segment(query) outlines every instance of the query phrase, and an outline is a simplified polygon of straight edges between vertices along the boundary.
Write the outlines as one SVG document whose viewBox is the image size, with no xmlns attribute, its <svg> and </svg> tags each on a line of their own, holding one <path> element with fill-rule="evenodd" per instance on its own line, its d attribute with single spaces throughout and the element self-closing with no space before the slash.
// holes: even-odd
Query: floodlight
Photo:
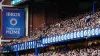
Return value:
<svg viewBox="0 0 100 56">
<path fill-rule="evenodd" d="M 84 36 L 88 36 L 87 31 L 88 30 L 84 30 Z"/>
<path fill-rule="evenodd" d="M 54 35 L 53 40 L 53 42 L 55 42 L 55 38 L 56 39 Z"/>
<path fill-rule="evenodd" d="M 61 41 L 61 35 L 58 36 L 58 41 Z"/>
<path fill-rule="evenodd" d="M 70 34 L 68 32 L 67 39 L 70 39 Z"/>
<path fill-rule="evenodd" d="M 77 38 L 81 37 L 80 36 L 80 32 L 78 30 L 77 34 Z"/>
<path fill-rule="evenodd" d="M 77 34 L 78 33 L 74 32 L 74 38 L 76 38 Z"/>
<path fill-rule="evenodd" d="M 53 41 L 53 37 L 50 38 L 52 44 Z"/>
<path fill-rule="evenodd" d="M 71 34 L 71 39 L 75 38 L 74 37 L 73 31 Z"/>
<path fill-rule="evenodd" d="M 48 37 L 47 39 L 46 37 L 45 42 L 47 44 Z"/>
<path fill-rule="evenodd" d="M 91 29 L 88 29 L 88 36 L 91 36 Z"/>
<path fill-rule="evenodd" d="M 99 33 L 99 29 L 97 28 L 95 28 L 95 34 L 98 35 Z"/>
<path fill-rule="evenodd" d="M 96 35 L 95 34 L 94 32 L 95 32 L 93 28 L 91 31 L 92 35 Z"/>
<path fill-rule="evenodd" d="M 84 31 L 82 30 L 80 31 L 81 37 L 84 37 Z"/>
<path fill-rule="evenodd" d="M 29 45 L 29 50 L 31 47 L 31 42 L 29 42 L 28 47 Z"/>
<path fill-rule="evenodd" d="M 58 36 L 56 36 L 56 42 L 58 42 Z"/>
</svg>

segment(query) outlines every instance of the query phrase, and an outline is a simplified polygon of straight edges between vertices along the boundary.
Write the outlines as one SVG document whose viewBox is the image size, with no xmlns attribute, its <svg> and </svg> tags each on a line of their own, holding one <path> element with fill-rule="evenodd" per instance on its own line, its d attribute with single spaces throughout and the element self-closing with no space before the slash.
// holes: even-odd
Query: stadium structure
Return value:
<svg viewBox="0 0 100 56">
<path fill-rule="evenodd" d="M 4 0 L 2 3 L 2 10 L 0 10 L 0 36 L 2 37 L 0 41 L 1 43 L 2 44 L 0 47 L 0 55 L 3 56 L 100 56 L 100 14 L 100 1 L 98 0 L 83 0 L 85 1 L 79 0 Z M 1 42 L 1 40 L 5 40 L 3 43 L 3 41 Z M 17 27 L 21 27 L 21 29 L 20 29 Z M 9 30 L 5 32 L 5 30 Z M 11 20 L 9 19 L 12 18 Z M 12 28 L 7 28 L 10 27 Z M 15 28 L 16 26 L 17 28 Z M 1 1 L 3 0 L 0 0 Z M 10 16 L 12 17 L 9 17 Z M 18 19 L 15 19 L 16 18 Z M 7 22 L 8 21 L 10 22 Z M 23 35 L 20 35 L 21 34 Z M 12 37 L 9 37 L 10 36 Z M 9 41 L 6 41 L 7 40 Z"/>
</svg>

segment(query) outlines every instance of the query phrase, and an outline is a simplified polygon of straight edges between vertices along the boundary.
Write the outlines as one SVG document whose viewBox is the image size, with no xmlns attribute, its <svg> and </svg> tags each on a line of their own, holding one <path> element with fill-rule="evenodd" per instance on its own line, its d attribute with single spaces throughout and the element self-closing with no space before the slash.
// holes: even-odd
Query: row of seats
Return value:
<svg viewBox="0 0 100 56">
<path fill-rule="evenodd" d="M 72 49 L 67 49 L 65 48 L 67 47 L 63 48 L 58 48 L 60 49 L 50 51 L 42 52 L 39 54 L 37 55 L 40 56 L 100 56 L 100 43 L 96 43 L 98 44 L 91 44 L 91 46 L 85 47 L 74 48 Z M 26 56 L 24 55 L 29 56 L 36 56 L 35 53 L 31 53 L 27 54 L 23 53 L 25 54 L 21 54 L 21 56 Z M 66 49 L 68 51 L 65 51 L 65 49 Z"/>
</svg>

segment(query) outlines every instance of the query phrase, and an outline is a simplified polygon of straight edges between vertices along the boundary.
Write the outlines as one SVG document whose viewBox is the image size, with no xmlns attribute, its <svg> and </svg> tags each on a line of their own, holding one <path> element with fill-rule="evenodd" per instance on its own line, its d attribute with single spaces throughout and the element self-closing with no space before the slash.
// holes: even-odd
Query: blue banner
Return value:
<svg viewBox="0 0 100 56">
<path fill-rule="evenodd" d="M 2 34 L 4 38 L 21 38 L 19 37 L 24 36 L 24 26 L 25 28 L 24 23 L 25 17 L 24 13 L 25 14 L 24 10 L 13 10 L 7 9 L 3 9 L 3 17 L 2 21 L 3 19 L 2 24 Z"/>
</svg>

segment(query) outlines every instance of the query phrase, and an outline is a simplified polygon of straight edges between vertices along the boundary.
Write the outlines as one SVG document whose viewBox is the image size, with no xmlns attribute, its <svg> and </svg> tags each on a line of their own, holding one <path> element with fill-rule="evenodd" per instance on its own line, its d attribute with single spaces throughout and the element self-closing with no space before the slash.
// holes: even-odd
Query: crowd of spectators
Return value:
<svg viewBox="0 0 100 56">
<path fill-rule="evenodd" d="M 65 48 L 64 50 L 64 48 L 60 48 L 57 50 L 49 51 L 40 53 L 40 54 L 37 55 L 40 56 L 100 56 L 100 43 L 96 44 L 93 44 L 89 46 L 85 47 L 87 46 L 83 47 L 79 47 L 77 48 L 67 49 Z M 23 55 L 30 56 L 36 56 L 35 53 L 32 53 L 28 54 L 27 55 L 25 54 L 20 56 L 25 56 Z M 65 49 L 67 50 L 65 52 Z M 60 50 L 60 51 L 59 52 L 59 50 Z"/>
<path fill-rule="evenodd" d="M 57 24 L 52 24 L 49 26 L 45 26 L 45 22 L 44 24 L 41 24 L 41 27 L 40 25 L 38 29 L 37 27 L 35 31 L 30 33 L 30 36 L 27 36 L 26 38 L 26 36 L 17 40 L 12 40 L 15 41 L 11 43 L 15 43 L 18 42 L 16 43 L 26 42 L 32 40 L 37 40 L 41 38 L 41 36 L 48 36 L 46 37 L 51 36 L 52 36 L 66 33 L 74 31 L 79 31 L 79 30 L 91 28 L 98 27 L 100 26 L 100 11 L 99 10 L 97 11 L 93 14 L 90 13 L 92 12 L 85 12 L 82 14 L 77 14 L 77 16 L 73 17 L 66 18 L 66 19 L 56 23 Z"/>
<path fill-rule="evenodd" d="M 41 36 L 52 36 L 60 34 L 69 33 L 67 32 L 77 31 L 90 28 L 99 27 L 100 25 L 100 11 L 96 11 L 98 12 L 95 12 L 92 16 L 91 13 L 87 12 L 82 14 L 80 14 L 75 17 L 65 18 L 67 19 L 60 21 L 62 22 L 57 22 L 56 24 L 52 24 L 49 26 L 43 26 L 46 24 L 42 24 L 41 27 L 37 28 L 36 29 L 35 31 L 31 33 L 31 35 L 26 37 L 26 36 L 22 38 L 19 40 L 20 39 L 16 40 L 12 40 L 15 41 L 10 43 L 11 44 L 13 44 L 17 42 L 17 43 L 26 42 L 32 40 L 36 40 L 40 39 Z M 93 46 L 92 47 L 82 48 L 73 49 L 69 50 L 67 48 L 67 52 L 61 51 L 62 52 L 53 51 L 49 51 L 42 53 L 41 53 L 37 56 L 100 56 L 100 46 L 95 46 L 97 47 Z M 35 55 L 33 52 L 32 54 L 28 54 L 28 56 L 35 56 Z M 24 56 L 26 55 L 22 55 L 20 56 Z"/>
<path fill-rule="evenodd" d="M 97 27 L 99 27 L 100 23 L 100 11 L 96 11 L 98 12 L 95 12 L 92 16 L 90 12 L 87 12 L 83 14 L 80 14 L 75 17 L 66 18 L 66 19 L 60 22 L 55 23 L 57 24 L 52 24 L 49 26 L 44 26 L 44 24 L 40 25 L 42 26 L 38 28 L 37 27 L 35 31 L 31 33 L 30 37 L 21 38 L 22 40 L 20 41 L 24 42 L 32 40 L 35 40 L 40 39 L 41 36 L 52 36 L 60 34 L 62 34 L 74 31 L 78 31 L 84 29 L 92 28 Z"/>
<path fill-rule="evenodd" d="M 10 45 L 13 44 L 25 42 L 33 40 L 36 40 L 41 39 L 42 36 L 48 36 L 46 37 L 53 36 L 66 33 L 76 31 L 87 29 L 96 27 L 100 27 L 100 11 L 99 10 L 97 11 L 93 14 L 90 13 L 92 12 L 86 12 L 82 14 L 77 14 L 77 16 L 73 17 L 66 18 L 66 19 L 56 23 L 57 24 L 52 24 L 49 26 L 45 26 L 45 22 L 44 24 L 40 24 L 42 25 L 38 28 L 37 27 L 35 31 L 30 33 L 30 36 L 27 36 L 26 38 L 26 36 L 16 40 L 14 39 L 10 44 L 9 42 Z M 100 56 L 100 42 L 96 47 L 95 45 L 82 48 L 68 49 L 66 49 L 67 51 L 62 50 L 60 51 L 57 50 L 53 51 L 41 52 L 43 53 L 38 54 L 38 56 Z M 27 55 L 26 54 L 22 55 L 19 56 L 36 56 L 35 53 L 31 53 Z"/>
</svg>

